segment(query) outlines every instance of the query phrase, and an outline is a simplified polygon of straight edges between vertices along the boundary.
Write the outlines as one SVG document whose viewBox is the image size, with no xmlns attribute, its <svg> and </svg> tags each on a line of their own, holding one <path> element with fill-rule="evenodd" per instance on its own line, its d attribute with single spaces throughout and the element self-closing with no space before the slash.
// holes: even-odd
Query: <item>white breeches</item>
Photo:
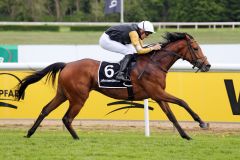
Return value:
<svg viewBox="0 0 240 160">
<path fill-rule="evenodd" d="M 99 41 L 100 46 L 105 49 L 109 51 L 115 52 L 125 55 L 129 54 L 133 54 L 136 53 L 136 50 L 132 44 L 128 44 L 124 45 L 119 42 L 112 40 L 108 37 L 110 36 L 108 35 L 104 32 L 100 38 Z"/>
</svg>

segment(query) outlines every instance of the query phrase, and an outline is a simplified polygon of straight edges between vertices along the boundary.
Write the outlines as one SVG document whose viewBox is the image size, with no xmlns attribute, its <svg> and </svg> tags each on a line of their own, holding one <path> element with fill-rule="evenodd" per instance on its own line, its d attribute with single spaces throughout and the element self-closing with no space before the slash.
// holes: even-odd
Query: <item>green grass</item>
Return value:
<svg viewBox="0 0 240 160">
<path fill-rule="evenodd" d="M 29 32 L 19 31 L 15 31 L 17 32 L 11 31 L 3 31 L 5 32 L 0 32 L 0 44 L 96 44 L 98 43 L 98 39 L 102 33 L 98 32 L 54 32 L 34 31 Z"/>
<path fill-rule="evenodd" d="M 77 141 L 72 139 L 70 135 L 67 131 L 59 130 L 44 130 L 40 128 L 31 139 L 22 138 L 25 134 L 26 130 L 20 129 L 15 129 L 13 130 L 4 128 L 6 129 L 0 129 L 0 159 L 9 160 L 17 159 L 21 160 L 44 159 L 60 159 L 75 160 L 79 159 L 84 160 L 150 160 L 194 160 L 231 160 L 240 158 L 240 135 L 235 133 L 236 134 L 223 133 L 219 134 L 207 132 L 198 133 L 194 132 L 189 133 L 194 140 L 190 141 L 186 141 L 179 137 L 178 133 L 168 131 L 152 133 L 151 137 L 144 137 L 143 132 L 131 131 L 109 131 L 111 130 L 103 131 L 77 131 L 81 139 Z"/>
<path fill-rule="evenodd" d="M 0 44 L 98 44 L 99 37 L 100 37 L 103 31 L 88 31 L 76 32 L 78 31 L 72 32 L 57 32 L 35 31 L 0 31 Z M 145 44 L 154 43 L 161 41 L 163 33 L 167 31 L 174 32 L 178 31 L 181 32 L 186 32 L 190 34 L 201 44 L 240 44 L 240 28 L 233 29 L 229 28 L 221 29 L 217 29 L 196 29 L 198 30 L 192 29 L 179 29 L 181 30 L 173 29 L 162 29 L 158 30 L 156 34 L 154 34 L 149 38 L 145 40 Z"/>
</svg>

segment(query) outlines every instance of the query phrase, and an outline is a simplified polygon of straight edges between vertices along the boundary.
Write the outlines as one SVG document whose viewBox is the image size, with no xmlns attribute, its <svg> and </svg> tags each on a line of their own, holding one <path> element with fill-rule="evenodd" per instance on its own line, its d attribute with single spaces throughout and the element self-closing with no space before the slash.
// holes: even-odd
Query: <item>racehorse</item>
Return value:
<svg viewBox="0 0 240 160">
<path fill-rule="evenodd" d="M 194 120 L 198 122 L 201 128 L 207 128 L 208 124 L 203 121 L 189 106 L 185 101 L 170 94 L 165 91 L 166 85 L 166 78 L 168 71 L 175 62 L 179 59 L 187 60 L 189 62 L 200 71 L 205 72 L 209 71 L 211 66 L 198 44 L 190 34 L 175 32 L 171 33 L 167 32 L 164 37 L 165 42 L 162 43 L 162 49 L 157 51 L 151 51 L 150 53 L 142 55 L 138 55 L 136 62 L 130 73 L 130 76 L 133 90 L 134 98 L 133 100 L 141 100 L 149 98 L 157 102 L 170 121 L 172 122 L 178 131 L 182 138 L 189 140 L 191 139 L 180 126 L 169 106 L 168 103 L 176 104 L 182 107 L 191 115 Z M 44 118 L 61 104 L 68 100 L 69 102 L 69 107 L 62 120 L 64 124 L 74 139 L 80 139 L 71 124 L 73 120 L 82 108 L 89 95 L 90 91 L 94 90 L 112 98 L 119 99 L 128 99 L 128 92 L 126 88 L 100 88 L 98 84 L 98 69 L 101 62 L 91 59 L 83 59 L 65 64 L 61 62 L 52 64 L 41 70 L 37 71 L 23 79 L 19 85 L 19 94 L 17 98 L 20 99 L 24 94 L 24 92 L 28 86 L 39 81 L 47 75 L 47 80 L 52 79 L 52 83 L 54 83 L 58 72 L 58 84 L 55 97 L 43 108 L 39 116 L 32 127 L 31 127 L 26 136 L 28 138 L 32 136 Z"/>
</svg>

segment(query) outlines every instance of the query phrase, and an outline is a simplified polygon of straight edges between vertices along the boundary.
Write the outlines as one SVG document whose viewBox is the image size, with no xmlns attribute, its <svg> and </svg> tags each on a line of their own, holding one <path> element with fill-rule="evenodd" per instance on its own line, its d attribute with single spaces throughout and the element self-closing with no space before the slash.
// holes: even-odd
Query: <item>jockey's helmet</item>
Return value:
<svg viewBox="0 0 240 160">
<path fill-rule="evenodd" d="M 138 28 L 143 29 L 143 30 L 148 32 L 155 33 L 154 30 L 153 24 L 149 21 L 143 21 L 139 23 L 138 24 Z"/>
</svg>

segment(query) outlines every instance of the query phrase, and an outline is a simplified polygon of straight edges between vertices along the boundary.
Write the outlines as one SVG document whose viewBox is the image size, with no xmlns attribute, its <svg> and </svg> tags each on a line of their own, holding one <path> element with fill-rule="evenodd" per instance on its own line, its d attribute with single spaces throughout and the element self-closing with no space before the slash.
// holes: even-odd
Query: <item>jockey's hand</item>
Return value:
<svg viewBox="0 0 240 160">
<path fill-rule="evenodd" d="M 156 44 L 150 48 L 152 48 L 152 50 L 160 50 L 161 49 L 161 45 L 160 44 Z"/>
</svg>

